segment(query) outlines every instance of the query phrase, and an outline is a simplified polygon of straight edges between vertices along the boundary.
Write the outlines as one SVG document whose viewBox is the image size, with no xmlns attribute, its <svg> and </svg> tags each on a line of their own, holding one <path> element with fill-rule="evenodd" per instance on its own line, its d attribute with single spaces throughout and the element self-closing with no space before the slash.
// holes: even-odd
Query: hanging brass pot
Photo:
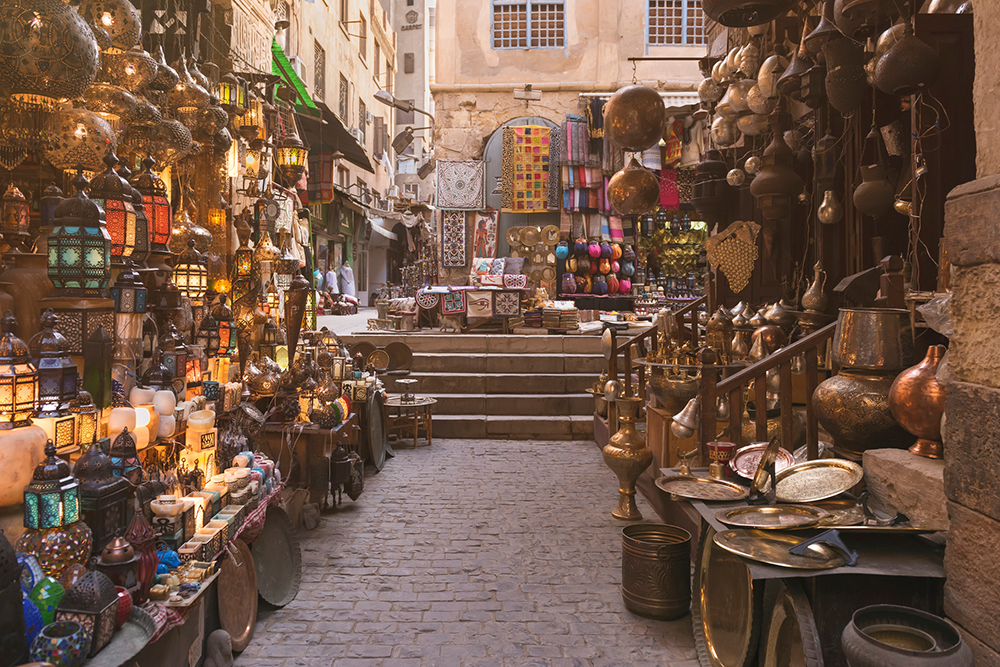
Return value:
<svg viewBox="0 0 1000 667">
<path fill-rule="evenodd" d="M 757 84 L 762 94 L 768 98 L 773 98 L 777 96 L 777 91 L 774 85 L 782 75 L 788 66 L 788 61 L 784 56 L 778 55 L 770 55 L 763 63 L 758 71 Z"/>
<path fill-rule="evenodd" d="M 830 225 L 835 224 L 841 220 L 844 214 L 843 208 L 839 201 L 835 192 L 831 190 L 826 190 L 822 201 L 817 212 L 817 218 L 821 223 Z"/>
<path fill-rule="evenodd" d="M 787 218 L 790 214 L 793 200 L 803 191 L 804 183 L 801 177 L 793 166 L 794 156 L 784 139 L 783 134 L 790 116 L 780 103 L 770 117 L 770 122 L 774 132 L 773 140 L 765 150 L 763 156 L 763 167 L 750 185 L 751 194 L 755 197 L 757 204 L 765 218 L 771 220 Z"/>
<path fill-rule="evenodd" d="M 848 39 L 837 39 L 827 43 L 821 48 L 826 60 L 827 70 L 825 85 L 830 105 L 843 114 L 848 115 L 856 111 L 863 101 L 866 93 L 866 78 L 864 68 L 864 51 L 862 45 Z"/>
<path fill-rule="evenodd" d="M 761 25 L 767 23 L 784 14 L 796 4 L 794 0 L 703 0 L 702 9 L 708 17 L 721 24 L 728 27 L 744 27 Z"/>
<path fill-rule="evenodd" d="M 640 215 L 655 209 L 659 199 L 659 184 L 655 175 L 640 165 L 634 156 L 627 166 L 612 177 L 609 182 L 608 189 L 608 200 L 614 210 L 623 215 Z"/>
<path fill-rule="evenodd" d="M 913 35 L 913 28 L 907 23 L 904 28 L 904 33 L 885 53 L 877 62 L 874 75 L 875 82 L 879 89 L 890 95 L 905 96 L 914 94 L 935 81 L 940 70 L 940 59 L 935 49 Z"/>
<path fill-rule="evenodd" d="M 873 164 L 861 167 L 862 183 L 857 186 L 853 195 L 853 201 L 856 208 L 866 215 L 877 218 L 887 212 L 893 205 L 895 198 L 895 190 L 885 179 L 884 170 L 880 164 Z"/>
<path fill-rule="evenodd" d="M 666 110 L 663 100 L 658 92 L 647 86 L 632 84 L 616 91 L 605 106 L 604 117 L 604 127 L 608 138 L 618 146 L 629 151 L 642 151 L 656 144 L 663 137 L 666 127 Z"/>
</svg>

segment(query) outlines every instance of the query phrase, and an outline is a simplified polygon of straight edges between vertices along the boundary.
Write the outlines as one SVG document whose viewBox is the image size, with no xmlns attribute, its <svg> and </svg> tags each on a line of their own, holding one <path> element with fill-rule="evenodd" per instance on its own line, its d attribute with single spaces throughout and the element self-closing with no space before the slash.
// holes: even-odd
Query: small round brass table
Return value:
<svg viewBox="0 0 1000 667">
<path fill-rule="evenodd" d="M 416 448 L 421 429 L 426 433 L 427 445 L 432 445 L 432 419 L 433 407 L 438 401 L 433 398 L 416 396 L 413 401 L 403 401 L 401 396 L 389 397 L 385 402 L 385 407 L 389 410 L 388 423 L 388 434 L 396 433 L 401 437 L 412 429 L 413 447 Z"/>
</svg>

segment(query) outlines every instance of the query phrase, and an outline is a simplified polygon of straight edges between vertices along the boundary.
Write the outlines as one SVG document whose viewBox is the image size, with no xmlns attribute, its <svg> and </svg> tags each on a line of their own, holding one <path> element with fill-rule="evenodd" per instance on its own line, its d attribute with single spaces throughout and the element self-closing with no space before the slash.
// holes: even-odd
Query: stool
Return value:
<svg viewBox="0 0 1000 667">
<path fill-rule="evenodd" d="M 427 438 L 427 445 L 432 445 L 432 425 L 433 407 L 438 401 L 432 398 L 415 396 L 412 401 L 403 401 L 401 397 L 391 397 L 384 402 L 388 413 L 387 420 L 388 434 L 396 434 L 401 437 L 412 433 L 414 449 L 417 447 L 417 440 L 422 429 Z"/>
</svg>

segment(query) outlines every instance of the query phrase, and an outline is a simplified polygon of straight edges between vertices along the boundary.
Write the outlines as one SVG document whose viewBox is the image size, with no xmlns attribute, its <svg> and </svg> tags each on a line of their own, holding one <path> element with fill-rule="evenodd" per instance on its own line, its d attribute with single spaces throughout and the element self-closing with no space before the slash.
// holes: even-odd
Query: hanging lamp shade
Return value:
<svg viewBox="0 0 1000 667">
<path fill-rule="evenodd" d="M 264 139 L 265 120 L 263 102 L 258 98 L 254 97 L 249 102 L 246 112 L 233 120 L 236 129 L 243 138 L 249 142 L 258 139 Z"/>
<path fill-rule="evenodd" d="M 655 209 L 659 199 L 660 189 L 658 180 L 651 172 L 640 165 L 634 156 L 627 166 L 612 177 L 608 185 L 607 195 L 609 202 L 616 212 L 622 215 L 640 215 Z"/>
<path fill-rule="evenodd" d="M 6 243 L 15 248 L 21 245 L 28 239 L 30 222 L 29 204 L 23 193 L 13 183 L 9 183 L 2 200 L 2 221 L 0 221 L 0 230 Z"/>
<path fill-rule="evenodd" d="M 164 118 L 159 123 L 152 133 L 150 153 L 162 167 L 166 167 L 174 164 L 186 156 L 193 150 L 194 144 L 190 130 L 183 124 L 177 120 Z"/>
<path fill-rule="evenodd" d="M 81 172 L 74 177 L 73 184 L 76 190 L 72 195 L 62 200 L 54 210 L 54 226 L 48 240 L 48 277 L 55 287 L 57 294 L 102 297 L 110 279 L 111 251 L 111 239 L 105 224 L 104 212 L 98 201 L 89 198 L 86 193 L 89 183 Z"/>
<path fill-rule="evenodd" d="M 91 442 L 97 442 L 99 412 L 90 393 L 79 387 L 77 395 L 70 404 L 70 410 L 76 421 L 76 435 L 75 442 L 83 446 Z M 83 380 L 78 378 L 78 388 Z"/>
<path fill-rule="evenodd" d="M 301 273 L 296 273 L 290 287 L 285 293 L 285 325 L 287 333 L 289 361 L 288 368 L 293 368 L 297 345 L 304 318 L 309 292 L 311 291 L 309 283 Z"/>
<path fill-rule="evenodd" d="M 54 166 L 63 171 L 75 169 L 79 166 L 90 172 L 100 171 L 103 167 L 103 160 L 109 148 L 115 146 L 115 134 L 109 124 L 95 112 L 84 109 L 65 109 L 49 115 L 44 124 L 45 132 L 53 139 L 44 153 L 46 159 Z"/>
<path fill-rule="evenodd" d="M 216 89 L 220 105 L 229 115 L 231 120 L 246 113 L 248 107 L 247 86 L 246 82 L 236 76 L 231 71 L 222 76 Z"/>
<path fill-rule="evenodd" d="M 122 161 L 116 170 L 124 181 L 124 189 L 131 192 L 131 201 L 136 215 L 135 248 L 130 258 L 136 262 L 144 263 L 151 253 L 152 233 L 152 224 L 147 214 L 143 196 L 130 182 L 133 174 L 126 164 Z"/>
<path fill-rule="evenodd" d="M 279 144 L 275 152 L 275 158 L 277 166 L 287 185 L 291 187 L 300 180 L 306 169 L 309 151 L 299 137 L 293 133 L 285 137 Z"/>
<path fill-rule="evenodd" d="M 74 8 L 60 0 L 1 0 L 0 5 L 0 22 L 4 27 L 4 43 L 0 53 L 0 88 L 6 91 L 14 103 L 33 108 L 51 109 L 59 102 L 80 97 L 93 82 L 99 67 L 99 48 L 93 32 L 84 19 Z"/>
<path fill-rule="evenodd" d="M 109 149 L 104 158 L 105 170 L 92 181 L 90 189 L 93 200 L 104 210 L 107 229 L 111 239 L 111 254 L 112 262 L 120 263 L 124 258 L 132 255 L 136 247 L 136 213 L 132 201 L 132 186 L 114 170 L 119 161 L 113 150 Z"/>
<path fill-rule="evenodd" d="M 96 113 L 108 123 L 114 133 L 116 138 L 120 138 L 125 128 L 125 119 L 133 116 L 137 106 L 137 100 L 131 93 L 124 88 L 114 84 L 102 82 L 95 82 L 85 93 L 84 98 L 87 109 Z"/>
<path fill-rule="evenodd" d="M 763 166 L 750 185 L 750 191 L 766 219 L 774 220 L 787 218 L 790 214 L 793 201 L 803 191 L 804 183 L 794 165 L 794 154 L 785 141 L 784 133 L 788 128 L 791 116 L 784 107 L 781 102 L 769 118 L 775 136 L 763 154 Z"/>
<path fill-rule="evenodd" d="M 160 91 L 169 91 L 179 83 L 179 76 L 176 70 L 167 63 L 164 54 L 162 44 L 157 46 L 156 52 L 152 56 L 157 66 L 157 71 L 156 75 L 149 85 L 152 89 Z"/>
<path fill-rule="evenodd" d="M 775 88 L 778 93 L 794 99 L 800 99 L 799 92 L 802 86 L 802 79 L 814 64 L 808 50 L 805 45 L 805 40 L 809 30 L 808 22 L 804 22 L 799 46 L 789 65 L 775 83 Z"/>
<path fill-rule="evenodd" d="M 702 9 L 706 16 L 727 27 L 747 27 L 765 24 L 784 14 L 796 4 L 795 0 L 702 0 Z"/>
<path fill-rule="evenodd" d="M 157 63 L 142 47 L 137 45 L 120 54 L 114 54 L 108 51 L 103 52 L 101 56 L 101 69 L 97 79 L 120 86 L 133 93 L 143 88 L 156 78 L 158 71 Z"/>
<path fill-rule="evenodd" d="M 283 230 L 280 235 L 281 253 L 279 257 L 274 263 L 274 282 L 278 290 L 285 290 L 290 286 L 293 275 L 299 270 L 299 262 L 297 258 L 291 254 L 288 243 L 288 232 Z"/>
<path fill-rule="evenodd" d="M 604 118 L 604 128 L 608 138 L 621 148 L 631 151 L 641 151 L 653 146 L 663 137 L 666 127 L 666 109 L 662 98 L 659 93 L 648 86 L 633 84 L 617 90 L 605 105 Z"/>
<path fill-rule="evenodd" d="M 195 249 L 195 239 L 188 239 L 187 247 L 179 256 L 174 268 L 173 279 L 179 290 L 189 298 L 193 300 L 199 299 L 204 296 L 207 288 L 207 270 L 203 263 L 202 255 Z"/>
<path fill-rule="evenodd" d="M 906 22 L 902 36 L 888 47 L 885 53 L 876 63 L 874 78 L 876 84 L 881 91 L 889 95 L 906 96 L 915 94 L 937 79 L 940 69 L 940 57 L 935 49 L 915 36 L 911 25 Z"/>
<path fill-rule="evenodd" d="M 183 54 L 177 64 L 178 83 L 172 88 L 169 94 L 170 106 L 176 110 L 183 123 L 184 115 L 190 111 L 208 106 L 209 102 L 209 94 L 207 90 L 196 82 L 191 75 L 186 63 L 186 59 Z M 191 126 L 185 121 L 185 125 Z"/>
<path fill-rule="evenodd" d="M 29 342 L 29 348 L 38 379 L 38 394 L 36 404 L 36 415 L 41 418 L 58 418 L 68 415 L 70 402 L 76 397 L 78 389 L 77 382 L 78 368 L 69 355 L 67 339 L 55 329 L 59 318 L 52 309 L 46 309 L 41 318 L 41 329 Z M 68 437 L 57 438 L 57 447 L 74 443 L 75 431 L 71 419 Z"/>
<path fill-rule="evenodd" d="M 80 14 L 92 25 L 104 31 L 107 35 L 109 45 L 104 48 L 105 53 L 121 54 L 135 46 L 139 39 L 141 32 L 141 17 L 139 11 L 127 0 L 84 0 L 80 5 Z"/>
<path fill-rule="evenodd" d="M 150 155 L 143 160 L 143 170 L 134 176 L 131 182 L 133 186 L 141 195 L 150 228 L 150 250 L 154 252 L 169 252 L 168 245 L 171 237 L 172 223 L 171 208 L 165 183 L 152 169 L 156 162 Z"/>
<path fill-rule="evenodd" d="M 0 429 L 12 429 L 30 425 L 38 393 L 38 380 L 36 368 L 30 361 L 30 351 L 27 345 L 13 333 L 17 326 L 17 320 L 9 309 L 0 320 L 0 378 Z"/>
</svg>

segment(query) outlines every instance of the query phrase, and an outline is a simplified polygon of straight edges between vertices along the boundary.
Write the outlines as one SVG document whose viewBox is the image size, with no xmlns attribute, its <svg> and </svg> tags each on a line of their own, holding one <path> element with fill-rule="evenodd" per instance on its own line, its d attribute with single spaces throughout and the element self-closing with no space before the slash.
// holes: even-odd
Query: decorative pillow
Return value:
<svg viewBox="0 0 1000 667">
<path fill-rule="evenodd" d="M 505 265 L 504 274 L 520 274 L 522 271 L 525 260 L 523 257 L 512 258 L 506 258 Z"/>
<path fill-rule="evenodd" d="M 472 272 L 477 275 L 485 275 L 491 272 L 490 271 L 494 258 L 474 258 L 472 262 Z"/>
<path fill-rule="evenodd" d="M 504 274 L 504 269 L 506 262 L 506 258 L 493 258 L 489 271 L 489 275 L 500 276 Z"/>
<path fill-rule="evenodd" d="M 488 286 L 503 287 L 506 276 L 502 275 L 494 275 L 490 274 L 481 276 L 480 286 Z"/>
<path fill-rule="evenodd" d="M 503 287 L 510 289 L 522 289 L 526 287 L 527 283 L 527 276 L 520 274 L 505 274 L 503 277 Z M 567 276 L 572 274 L 563 274 Z"/>
</svg>

